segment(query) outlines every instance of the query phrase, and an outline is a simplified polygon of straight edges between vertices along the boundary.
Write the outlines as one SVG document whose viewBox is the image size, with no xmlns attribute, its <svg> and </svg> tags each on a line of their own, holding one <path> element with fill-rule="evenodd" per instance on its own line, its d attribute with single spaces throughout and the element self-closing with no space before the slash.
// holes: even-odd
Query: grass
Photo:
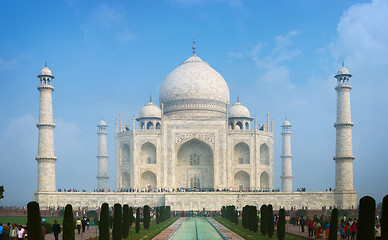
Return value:
<svg viewBox="0 0 388 240">
<path fill-rule="evenodd" d="M 232 231 L 239 235 L 245 239 L 257 239 L 262 240 L 273 239 L 277 239 L 276 230 L 273 235 L 271 239 L 267 236 L 263 236 L 259 230 L 255 233 L 244 228 L 242 226 L 240 220 L 238 225 L 236 225 L 228 220 L 224 219 L 220 217 L 214 217 L 214 219 Z M 306 238 L 302 238 L 297 236 L 286 234 L 285 239 L 288 240 L 303 240 Z"/>
<path fill-rule="evenodd" d="M 154 238 L 157 235 L 161 232 L 168 227 L 178 219 L 178 217 L 173 217 L 163 222 L 158 224 L 157 225 L 155 221 L 151 221 L 151 223 L 149 229 L 145 230 L 142 224 L 141 225 L 140 232 L 138 233 L 135 232 L 135 225 L 133 224 L 134 225 L 130 228 L 130 232 L 129 235 L 126 239 L 136 240 L 140 239 L 145 240 Z M 98 238 L 94 238 L 90 240 L 98 240 Z"/>
</svg>

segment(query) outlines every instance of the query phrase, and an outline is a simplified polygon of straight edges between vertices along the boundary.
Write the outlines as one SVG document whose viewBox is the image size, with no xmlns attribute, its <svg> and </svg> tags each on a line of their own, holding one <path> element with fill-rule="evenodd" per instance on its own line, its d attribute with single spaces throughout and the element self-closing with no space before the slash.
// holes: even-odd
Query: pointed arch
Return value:
<svg viewBox="0 0 388 240">
<path fill-rule="evenodd" d="M 154 173 L 150 171 L 145 171 L 141 176 L 141 187 L 142 189 L 153 190 L 157 188 L 157 179 L 155 173 Z"/>
<path fill-rule="evenodd" d="M 249 130 L 250 129 L 249 124 L 249 122 L 246 122 L 245 125 L 245 130 Z"/>
<path fill-rule="evenodd" d="M 155 145 L 149 142 L 145 142 L 141 147 L 141 155 L 140 160 L 141 158 L 141 163 L 154 164 L 156 164 L 156 149 Z"/>
<path fill-rule="evenodd" d="M 234 162 L 237 164 L 249 164 L 250 162 L 250 150 L 249 145 L 243 142 L 239 142 L 241 143 L 236 144 L 234 148 Z"/>
<path fill-rule="evenodd" d="M 154 129 L 154 125 L 151 121 L 147 123 L 147 130 L 153 130 Z"/>
<path fill-rule="evenodd" d="M 270 159 L 269 148 L 267 144 L 263 143 L 260 147 L 260 163 L 265 165 L 269 165 L 270 163 Z"/>
<path fill-rule="evenodd" d="M 241 130 L 243 130 L 243 126 L 242 122 L 238 121 L 236 124 L 236 129 Z"/>
<path fill-rule="evenodd" d="M 157 122 L 156 125 L 156 129 L 159 130 L 161 126 L 160 122 Z"/>
<path fill-rule="evenodd" d="M 130 148 L 128 144 L 123 144 L 121 148 L 120 157 L 121 155 L 121 165 L 130 165 Z"/>
<path fill-rule="evenodd" d="M 248 173 L 242 170 L 238 172 L 234 175 L 234 188 L 237 190 L 249 190 L 250 188 L 250 177 Z"/>
<path fill-rule="evenodd" d="M 269 189 L 269 174 L 265 171 L 263 171 L 260 175 L 260 189 Z"/>
<path fill-rule="evenodd" d="M 122 183 L 121 186 L 122 189 L 129 189 L 130 187 L 130 174 L 126 171 L 125 170 L 122 174 L 121 183 Z"/>
</svg>

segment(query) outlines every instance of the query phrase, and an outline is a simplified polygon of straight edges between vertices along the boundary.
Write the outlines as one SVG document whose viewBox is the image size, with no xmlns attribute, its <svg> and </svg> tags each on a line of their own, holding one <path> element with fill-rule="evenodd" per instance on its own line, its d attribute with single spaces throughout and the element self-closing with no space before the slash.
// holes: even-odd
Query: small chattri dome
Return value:
<svg viewBox="0 0 388 240">
<path fill-rule="evenodd" d="M 161 112 L 160 108 L 151 101 L 150 102 L 145 105 L 144 105 L 139 114 L 139 118 L 161 118 Z"/>
<path fill-rule="evenodd" d="M 246 107 L 242 104 L 240 102 L 236 102 L 229 110 L 229 118 L 250 118 L 250 113 L 247 107 Z"/>
<path fill-rule="evenodd" d="M 343 66 L 338 70 L 337 76 L 338 75 L 349 75 L 350 74 L 348 70 L 348 69 Z"/>
<path fill-rule="evenodd" d="M 290 122 L 287 120 L 284 121 L 282 126 L 291 126 Z"/>
<path fill-rule="evenodd" d="M 99 126 L 106 126 L 106 122 L 103 120 L 102 119 L 99 123 Z"/>
<path fill-rule="evenodd" d="M 40 75 L 51 76 L 52 76 L 52 73 L 50 69 L 46 66 L 41 70 Z"/>
</svg>

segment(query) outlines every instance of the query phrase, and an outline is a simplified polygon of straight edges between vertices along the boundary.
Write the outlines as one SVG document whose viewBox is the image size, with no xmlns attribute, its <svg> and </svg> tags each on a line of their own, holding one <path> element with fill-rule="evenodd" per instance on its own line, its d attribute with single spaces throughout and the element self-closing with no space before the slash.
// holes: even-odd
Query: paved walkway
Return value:
<svg viewBox="0 0 388 240">
<path fill-rule="evenodd" d="M 186 218 L 182 217 L 177 220 L 171 225 L 155 237 L 154 236 L 153 240 L 157 240 L 170 239 L 179 228 L 185 220 L 185 219 Z"/>
<path fill-rule="evenodd" d="M 316 239 L 314 235 L 314 237 L 308 237 L 308 229 L 309 228 L 305 227 L 305 232 L 301 232 L 301 227 L 296 225 L 288 224 L 286 224 L 286 232 L 290 234 L 295 235 L 308 239 Z M 326 236 L 324 232 L 324 237 L 318 238 L 325 240 L 326 238 Z M 340 236 L 338 231 L 338 234 L 337 239 L 340 239 Z"/>
<path fill-rule="evenodd" d="M 88 231 L 86 228 L 85 233 L 82 233 L 82 228 L 81 231 L 81 235 L 80 233 L 79 235 L 77 230 L 75 230 L 75 239 L 78 240 L 85 240 L 93 238 L 97 238 L 95 237 L 98 236 L 98 228 L 95 226 L 91 226 Z M 45 240 L 55 240 L 53 233 L 49 233 L 51 234 L 46 234 Z M 61 240 L 62 240 L 62 233 L 60 233 L 59 238 Z"/>
<path fill-rule="evenodd" d="M 245 238 L 243 238 L 237 234 L 227 228 L 212 218 L 208 218 L 209 222 L 227 239 L 234 240 L 242 240 Z"/>
</svg>

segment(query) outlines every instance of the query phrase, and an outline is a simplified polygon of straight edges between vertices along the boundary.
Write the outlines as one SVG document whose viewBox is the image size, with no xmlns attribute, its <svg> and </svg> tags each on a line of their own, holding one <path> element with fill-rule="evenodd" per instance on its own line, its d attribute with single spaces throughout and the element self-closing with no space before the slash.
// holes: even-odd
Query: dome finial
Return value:
<svg viewBox="0 0 388 240">
<path fill-rule="evenodd" d="M 47 61 L 45 61 L 45 67 L 47 67 Z"/>
<path fill-rule="evenodd" d="M 344 67 L 344 61 L 342 61 L 342 67 Z"/>
<path fill-rule="evenodd" d="M 150 102 L 152 102 L 152 96 L 150 96 Z"/>
<path fill-rule="evenodd" d="M 239 96 L 237 96 L 237 102 L 239 102 Z"/>
<path fill-rule="evenodd" d="M 193 48 L 193 53 L 194 55 L 196 51 L 195 40 L 195 35 L 193 35 L 193 43 L 192 50 Z"/>
</svg>

